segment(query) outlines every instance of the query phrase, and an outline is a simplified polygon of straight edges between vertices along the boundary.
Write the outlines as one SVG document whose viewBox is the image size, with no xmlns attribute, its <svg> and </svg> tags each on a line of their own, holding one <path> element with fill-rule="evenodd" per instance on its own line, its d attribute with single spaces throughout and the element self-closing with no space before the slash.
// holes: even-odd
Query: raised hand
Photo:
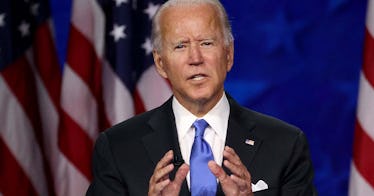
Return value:
<svg viewBox="0 0 374 196">
<path fill-rule="evenodd" d="M 178 196 L 183 182 L 186 177 L 190 167 L 186 164 L 182 164 L 176 173 L 174 180 L 172 182 L 169 178 L 169 173 L 174 169 L 174 165 L 172 164 L 173 156 L 173 151 L 169 150 L 157 164 L 153 174 L 150 179 L 149 183 L 149 187 L 148 196 L 161 196 L 165 195 L 172 196 Z"/>
<path fill-rule="evenodd" d="M 223 163 L 232 173 L 229 177 L 226 173 L 221 166 L 217 165 L 214 161 L 209 161 L 208 165 L 213 174 L 217 177 L 222 187 L 222 189 L 226 196 L 253 196 L 251 188 L 251 176 L 246 167 L 244 166 L 239 157 L 232 148 L 226 146 L 223 153 L 224 159 L 225 159 Z"/>
</svg>

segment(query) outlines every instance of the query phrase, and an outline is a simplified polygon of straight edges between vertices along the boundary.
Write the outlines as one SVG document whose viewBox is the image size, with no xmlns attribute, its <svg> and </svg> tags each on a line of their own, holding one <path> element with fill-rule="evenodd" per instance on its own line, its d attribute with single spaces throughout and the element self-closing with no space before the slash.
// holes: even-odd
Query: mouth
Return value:
<svg viewBox="0 0 374 196">
<path fill-rule="evenodd" d="M 202 74 L 198 74 L 191 76 L 189 79 L 191 80 L 198 81 L 202 80 L 207 77 L 206 75 Z"/>
</svg>

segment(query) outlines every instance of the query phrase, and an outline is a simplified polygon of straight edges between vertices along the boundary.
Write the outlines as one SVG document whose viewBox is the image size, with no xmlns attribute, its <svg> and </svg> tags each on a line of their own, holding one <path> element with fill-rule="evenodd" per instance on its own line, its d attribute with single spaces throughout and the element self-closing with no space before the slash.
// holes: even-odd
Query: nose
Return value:
<svg viewBox="0 0 374 196">
<path fill-rule="evenodd" d="M 201 65 L 203 62 L 203 58 L 202 54 L 201 49 L 198 44 L 195 44 L 191 45 L 189 53 L 190 62 L 189 64 L 194 66 Z"/>
</svg>

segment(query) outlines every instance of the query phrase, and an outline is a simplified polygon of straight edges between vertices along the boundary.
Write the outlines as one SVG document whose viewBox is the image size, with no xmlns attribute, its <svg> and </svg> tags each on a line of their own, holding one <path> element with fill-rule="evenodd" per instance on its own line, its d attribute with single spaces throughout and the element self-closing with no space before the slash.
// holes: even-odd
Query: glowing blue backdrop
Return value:
<svg viewBox="0 0 374 196">
<path fill-rule="evenodd" d="M 365 15 L 366 9 L 366 0 L 264 0 L 260 1 L 246 0 L 223 0 L 232 23 L 235 40 L 235 61 L 234 68 L 229 74 L 226 84 L 227 91 L 241 103 L 252 109 L 275 116 L 296 125 L 305 131 L 310 145 L 315 171 L 315 183 L 320 195 L 347 195 L 349 174 L 358 86 L 358 78 L 362 60 L 362 55 Z M 56 35 L 58 39 L 60 61 L 63 62 L 70 10 L 70 1 L 52 0 L 52 8 L 56 25 Z"/>
</svg>

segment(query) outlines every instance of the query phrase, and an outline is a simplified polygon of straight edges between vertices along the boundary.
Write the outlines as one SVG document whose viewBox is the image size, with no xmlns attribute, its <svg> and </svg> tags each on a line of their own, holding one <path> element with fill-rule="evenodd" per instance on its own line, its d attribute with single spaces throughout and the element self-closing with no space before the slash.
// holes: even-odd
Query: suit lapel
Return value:
<svg viewBox="0 0 374 196">
<path fill-rule="evenodd" d="M 262 143 L 262 139 L 255 136 L 252 131 L 256 127 L 255 123 L 248 114 L 244 115 L 245 111 L 242 107 L 237 104 L 232 98 L 228 96 L 229 101 L 230 105 L 230 113 L 226 141 L 226 145 L 234 149 L 241 159 L 242 163 L 248 168 L 249 168 L 256 152 Z M 226 168 L 224 168 L 227 173 L 232 173 Z"/>
<path fill-rule="evenodd" d="M 173 180 L 176 172 L 180 165 L 184 162 L 180 150 L 177 132 L 174 115 L 172 109 L 172 98 L 171 98 L 158 109 L 153 114 L 148 122 L 149 125 L 153 131 L 149 134 L 143 137 L 143 142 L 144 146 L 147 151 L 150 158 L 155 166 L 168 150 L 173 150 L 174 154 L 174 169 L 170 175 L 171 180 Z M 185 179 L 181 189 L 180 195 L 189 195 L 189 190 Z"/>
<path fill-rule="evenodd" d="M 255 128 L 256 124 L 246 110 L 242 107 L 226 93 L 230 106 L 230 113 L 229 117 L 227 134 L 226 139 L 225 145 L 233 148 L 240 158 L 243 164 L 249 169 L 251 165 L 253 159 L 263 140 L 254 135 L 253 130 Z M 224 195 L 222 188 L 220 184 L 218 184 L 217 195 Z M 229 176 L 232 172 L 224 166 L 222 167 Z"/>
<path fill-rule="evenodd" d="M 152 132 L 149 134 L 143 137 L 143 143 L 152 161 L 156 165 L 158 162 L 164 155 L 168 150 L 173 150 L 175 141 L 178 138 L 174 138 L 174 132 L 176 132 L 175 128 L 175 123 L 172 112 L 171 110 L 168 110 L 169 102 L 168 100 L 167 102 L 154 112 L 147 123 L 151 128 Z"/>
<path fill-rule="evenodd" d="M 247 129 L 237 122 L 230 122 L 229 125 L 226 141 L 226 145 L 234 149 L 235 151 L 241 159 L 242 163 L 247 166 L 247 169 L 249 167 L 254 156 L 257 150 L 262 142 L 262 140 L 253 135 L 247 127 Z"/>
</svg>

